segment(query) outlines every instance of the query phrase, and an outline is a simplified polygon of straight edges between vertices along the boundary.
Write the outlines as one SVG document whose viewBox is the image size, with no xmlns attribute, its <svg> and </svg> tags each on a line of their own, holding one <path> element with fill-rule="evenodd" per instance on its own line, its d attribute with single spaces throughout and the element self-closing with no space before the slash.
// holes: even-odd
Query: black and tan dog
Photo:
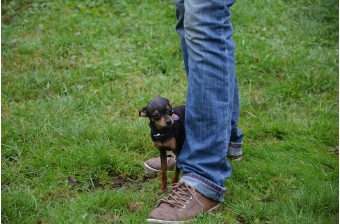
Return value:
<svg viewBox="0 0 340 224">
<path fill-rule="evenodd" d="M 161 161 L 161 165 L 162 181 L 160 190 L 156 191 L 158 195 L 164 193 L 167 182 L 167 173 L 166 175 L 167 167 L 167 151 L 171 151 L 175 154 L 177 158 L 182 148 L 184 142 L 185 136 L 184 122 L 185 116 L 185 105 L 180 106 L 172 108 L 169 102 L 169 100 L 161 97 L 159 97 L 150 101 L 148 105 L 142 108 L 139 112 L 139 116 L 148 117 L 150 121 L 149 125 L 151 129 L 151 136 L 153 145 L 159 150 L 160 154 Z M 173 178 L 172 183 L 178 182 L 179 174 L 180 171 L 176 164 L 175 173 Z"/>
</svg>

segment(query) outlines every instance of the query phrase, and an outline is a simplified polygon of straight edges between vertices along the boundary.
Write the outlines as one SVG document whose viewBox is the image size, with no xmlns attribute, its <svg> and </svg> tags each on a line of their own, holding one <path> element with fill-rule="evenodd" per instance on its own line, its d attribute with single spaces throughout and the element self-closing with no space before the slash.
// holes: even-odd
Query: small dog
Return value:
<svg viewBox="0 0 340 224">
<path fill-rule="evenodd" d="M 148 105 L 142 108 L 139 112 L 139 116 L 148 117 L 150 121 L 149 125 L 151 130 L 151 136 L 153 145 L 158 149 L 160 153 L 161 163 L 161 167 L 162 179 L 161 188 L 157 192 L 157 194 L 163 194 L 167 183 L 167 155 L 166 151 L 169 150 L 175 154 L 177 158 L 182 148 L 185 138 L 185 130 L 184 126 L 185 112 L 185 105 L 180 106 L 172 108 L 169 102 L 169 100 L 161 97 L 159 97 L 150 101 Z M 172 183 L 178 183 L 179 173 L 180 171 L 176 164 L 175 172 Z"/>
</svg>

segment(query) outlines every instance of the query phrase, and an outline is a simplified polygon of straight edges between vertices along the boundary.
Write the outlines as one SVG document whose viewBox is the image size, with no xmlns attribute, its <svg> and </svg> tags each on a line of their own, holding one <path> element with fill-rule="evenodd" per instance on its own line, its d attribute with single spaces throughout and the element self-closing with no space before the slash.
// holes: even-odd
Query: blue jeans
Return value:
<svg viewBox="0 0 340 224">
<path fill-rule="evenodd" d="M 210 1 L 202 0 L 174 0 L 176 4 L 176 16 L 178 21 L 176 29 L 181 38 L 181 44 L 184 62 L 188 78 L 188 89 L 186 103 L 186 140 L 177 161 L 180 168 L 184 171 L 180 181 L 185 181 L 208 198 L 222 202 L 225 194 L 224 180 L 231 176 L 231 167 L 226 158 L 229 149 L 235 155 L 239 153 L 242 148 L 242 142 L 243 134 L 237 127 L 239 115 L 239 103 L 237 81 L 235 73 L 235 59 L 234 55 L 235 45 L 232 39 L 232 26 L 229 20 L 231 15 L 229 8 L 234 2 L 233 0 L 214 0 Z"/>
</svg>

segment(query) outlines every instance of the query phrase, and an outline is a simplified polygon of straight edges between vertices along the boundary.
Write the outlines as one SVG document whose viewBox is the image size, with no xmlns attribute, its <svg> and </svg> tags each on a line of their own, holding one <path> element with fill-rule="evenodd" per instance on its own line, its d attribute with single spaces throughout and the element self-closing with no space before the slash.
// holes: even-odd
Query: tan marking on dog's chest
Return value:
<svg viewBox="0 0 340 224">
<path fill-rule="evenodd" d="M 173 138 L 169 140 L 164 142 L 157 141 L 153 141 L 152 144 L 158 149 L 164 149 L 173 151 L 176 150 L 176 142 L 175 138 Z"/>
</svg>

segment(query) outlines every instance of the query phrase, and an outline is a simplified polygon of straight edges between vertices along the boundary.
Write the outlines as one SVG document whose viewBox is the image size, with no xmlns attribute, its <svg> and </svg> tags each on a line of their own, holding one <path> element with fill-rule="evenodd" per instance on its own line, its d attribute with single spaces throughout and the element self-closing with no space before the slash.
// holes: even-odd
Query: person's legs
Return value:
<svg viewBox="0 0 340 224">
<path fill-rule="evenodd" d="M 186 102 L 186 117 L 185 121 L 186 135 L 186 139 L 181 152 L 177 160 L 179 168 L 183 169 L 183 175 L 181 180 L 186 182 L 207 197 L 222 202 L 224 195 L 224 180 L 230 177 L 231 173 L 231 168 L 226 158 L 227 150 L 229 143 L 231 128 L 231 121 L 233 116 L 234 102 L 235 79 L 234 42 L 232 39 L 232 27 L 229 21 L 230 15 L 229 7 L 235 1 L 206 1 L 204 0 L 196 1 L 189 0 L 184 2 L 185 13 L 184 16 L 184 36 L 187 47 L 188 59 L 188 90 Z"/>
<path fill-rule="evenodd" d="M 234 112 L 235 79 L 234 43 L 232 39 L 232 27 L 229 21 L 230 15 L 229 7 L 235 2 L 231 0 L 227 1 L 217 0 L 213 1 L 197 0 L 185 0 L 183 10 L 179 10 L 184 0 L 175 0 L 177 7 L 177 18 L 183 19 L 183 28 L 178 23 L 177 30 L 181 36 L 183 56 L 188 58 L 186 67 L 188 78 L 188 89 L 186 103 L 186 117 L 185 121 L 186 139 L 181 152 L 177 160 L 179 168 L 183 169 L 183 175 L 178 184 L 174 186 L 169 196 L 161 200 L 148 218 L 148 222 L 182 220 L 191 219 L 201 212 L 208 211 L 224 200 L 224 180 L 231 176 L 231 168 L 226 158 L 232 128 L 231 125 Z"/>
</svg>

